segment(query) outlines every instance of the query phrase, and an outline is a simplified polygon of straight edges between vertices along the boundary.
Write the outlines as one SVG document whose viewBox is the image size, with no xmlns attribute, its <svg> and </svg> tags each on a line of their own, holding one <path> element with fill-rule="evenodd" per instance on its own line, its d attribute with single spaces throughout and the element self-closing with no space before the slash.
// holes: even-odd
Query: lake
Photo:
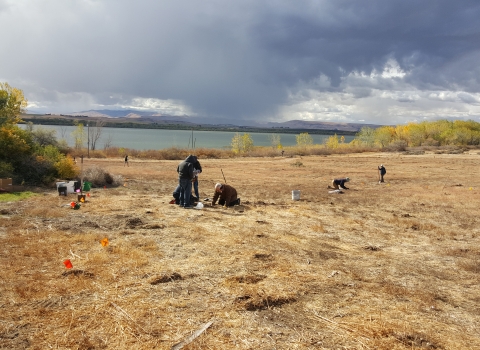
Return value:
<svg viewBox="0 0 480 350">
<path fill-rule="evenodd" d="M 103 127 L 101 131 L 101 136 L 97 142 L 96 149 L 104 149 L 105 142 L 110 141 L 110 146 L 115 147 L 126 148 L 138 150 L 152 150 L 163 149 L 173 147 L 186 148 L 192 145 L 192 131 L 184 130 L 151 129 L 123 128 L 117 128 Z M 193 141 L 196 148 L 210 148 L 221 149 L 230 148 L 231 140 L 237 132 L 215 131 L 193 131 Z M 72 133 L 76 127 L 72 126 L 40 125 L 35 125 L 34 128 L 42 128 L 56 131 L 56 136 L 58 140 L 65 139 L 69 146 L 74 146 L 74 140 Z M 269 137 L 274 133 L 248 133 L 250 134 L 255 146 L 270 146 L 271 144 Z M 285 134 L 275 133 L 280 136 L 280 141 L 283 146 L 291 146 L 296 145 L 296 134 Z M 321 144 L 331 135 L 311 134 L 314 144 Z M 347 143 L 353 140 L 354 136 L 349 135 L 345 135 L 345 142 Z M 20 127 L 24 128 L 27 126 L 21 123 Z M 87 127 L 84 127 L 87 135 Z M 93 128 L 90 128 L 90 132 L 93 132 Z"/>
</svg>

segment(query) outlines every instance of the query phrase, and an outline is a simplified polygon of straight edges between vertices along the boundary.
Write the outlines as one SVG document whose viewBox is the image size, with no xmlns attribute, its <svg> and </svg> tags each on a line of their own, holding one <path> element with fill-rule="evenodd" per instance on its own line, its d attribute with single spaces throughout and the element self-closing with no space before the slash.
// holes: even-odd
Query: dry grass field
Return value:
<svg viewBox="0 0 480 350">
<path fill-rule="evenodd" d="M 210 207 L 206 201 L 202 210 L 185 210 L 169 203 L 177 181 L 177 161 L 146 161 L 130 159 L 130 167 L 124 167 L 121 159 L 86 159 L 84 167 L 99 166 L 114 175 L 122 175 L 124 185 L 116 188 L 94 188 L 79 210 L 70 209 L 70 203 L 76 196 L 62 197 L 53 189 L 19 202 L 0 202 L 0 349 L 266 349 L 480 349 L 480 153 L 472 150 L 468 153 L 408 155 L 399 153 L 375 153 L 298 157 L 218 159 L 201 159 L 200 191 L 202 199 L 213 196 L 214 183 L 223 182 L 222 169 L 228 183 L 237 188 L 243 206 L 235 208 Z M 352 180 L 344 194 L 329 194 L 327 187 L 332 177 L 349 176 Z M 388 168 L 384 184 L 378 184 L 377 166 L 382 163 Z M 301 200 L 292 202 L 291 190 L 301 190 Z M 74 267 L 67 270 L 62 262 L 69 258 Z M 108 246 L 99 243 L 108 237 Z"/>
</svg>

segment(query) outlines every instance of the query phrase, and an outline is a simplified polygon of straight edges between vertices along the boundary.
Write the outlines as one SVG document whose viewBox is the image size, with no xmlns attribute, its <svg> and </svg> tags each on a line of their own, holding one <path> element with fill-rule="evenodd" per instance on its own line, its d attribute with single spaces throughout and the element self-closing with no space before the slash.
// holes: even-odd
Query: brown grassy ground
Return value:
<svg viewBox="0 0 480 350">
<path fill-rule="evenodd" d="M 437 154 L 411 155 L 378 153 L 290 158 L 201 159 L 204 172 L 200 176 L 201 198 L 212 197 L 214 183 L 222 180 L 222 168 L 228 183 L 236 187 L 244 205 L 242 210 L 206 207 L 202 210 L 184 210 L 168 203 L 176 183 L 176 161 L 143 161 L 132 159 L 128 168 L 119 160 L 99 159 L 86 160 L 85 166 L 100 166 L 115 175 L 123 174 L 125 185 L 119 188 L 93 189 L 80 210 L 71 210 L 69 204 L 75 197 L 60 197 L 53 189 L 31 199 L 13 203 L 0 203 L 0 348 L 67 349 L 169 349 L 212 320 L 212 325 L 183 349 L 480 349 L 480 227 L 479 223 L 480 187 L 478 150 L 465 154 Z M 350 176 L 350 189 L 343 194 L 328 194 L 327 185 L 334 176 Z M 378 184 L 376 168 L 381 162 L 387 167 L 386 184 Z M 291 201 L 291 190 L 301 190 L 301 201 Z M 72 261 L 73 269 L 67 270 L 62 263 L 66 258 Z M 99 242 L 107 237 L 110 245 L 103 247 Z"/>
</svg>

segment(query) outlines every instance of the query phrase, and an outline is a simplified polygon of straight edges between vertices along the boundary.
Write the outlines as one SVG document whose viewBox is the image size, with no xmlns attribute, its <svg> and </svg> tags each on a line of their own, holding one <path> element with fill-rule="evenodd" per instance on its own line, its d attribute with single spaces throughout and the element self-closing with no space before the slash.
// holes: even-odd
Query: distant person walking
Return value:
<svg viewBox="0 0 480 350">
<path fill-rule="evenodd" d="M 128 155 L 125 155 L 124 162 L 124 166 L 127 166 L 128 168 L 129 164 L 128 159 Z"/>
<path fill-rule="evenodd" d="M 344 178 L 340 178 L 332 180 L 332 187 L 337 190 L 341 188 L 342 189 L 350 189 L 345 186 L 345 183 L 350 181 L 350 178 L 348 177 Z"/>
<path fill-rule="evenodd" d="M 194 155 L 190 155 L 178 165 L 177 170 L 179 177 L 180 194 L 179 201 L 180 201 L 179 205 L 186 209 L 190 209 L 194 207 L 190 203 L 191 192 L 192 188 L 192 181 L 194 177 L 194 164 L 197 159 Z"/>
<path fill-rule="evenodd" d="M 379 182 L 382 183 L 384 182 L 384 175 L 386 174 L 386 170 L 383 164 L 381 164 L 378 168 L 379 178 Z"/>
</svg>

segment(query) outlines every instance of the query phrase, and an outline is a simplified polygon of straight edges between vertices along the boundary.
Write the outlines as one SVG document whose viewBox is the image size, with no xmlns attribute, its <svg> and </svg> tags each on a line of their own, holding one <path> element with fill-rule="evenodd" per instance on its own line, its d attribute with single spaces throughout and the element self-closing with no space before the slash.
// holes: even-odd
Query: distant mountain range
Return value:
<svg viewBox="0 0 480 350">
<path fill-rule="evenodd" d="M 363 127 L 367 127 L 376 128 L 382 125 L 370 124 L 331 122 L 315 121 L 293 120 L 282 122 L 265 122 L 237 121 L 238 125 L 229 120 L 204 117 L 176 116 L 164 115 L 153 112 L 133 110 L 90 110 L 66 114 L 61 114 L 62 117 L 85 117 L 99 119 L 114 119 L 119 122 L 151 123 L 162 124 L 182 124 L 186 126 L 192 126 L 229 127 L 243 127 L 267 129 L 289 129 L 312 130 L 325 130 L 336 131 L 357 132 Z"/>
<path fill-rule="evenodd" d="M 207 125 L 223 127 L 228 126 L 243 126 L 263 128 L 275 128 L 329 130 L 349 131 L 354 132 L 358 131 L 363 127 L 377 128 L 381 126 L 376 124 L 345 123 L 298 120 L 291 120 L 284 122 L 268 122 L 264 123 L 240 120 L 233 124 L 231 120 L 202 117 L 179 116 L 163 115 L 162 114 L 135 110 L 129 110 L 94 110 L 72 113 L 68 114 L 71 116 L 82 116 L 94 118 L 106 118 L 129 119 L 133 119 L 137 122 L 147 122 L 161 124 L 178 124 Z"/>
</svg>

